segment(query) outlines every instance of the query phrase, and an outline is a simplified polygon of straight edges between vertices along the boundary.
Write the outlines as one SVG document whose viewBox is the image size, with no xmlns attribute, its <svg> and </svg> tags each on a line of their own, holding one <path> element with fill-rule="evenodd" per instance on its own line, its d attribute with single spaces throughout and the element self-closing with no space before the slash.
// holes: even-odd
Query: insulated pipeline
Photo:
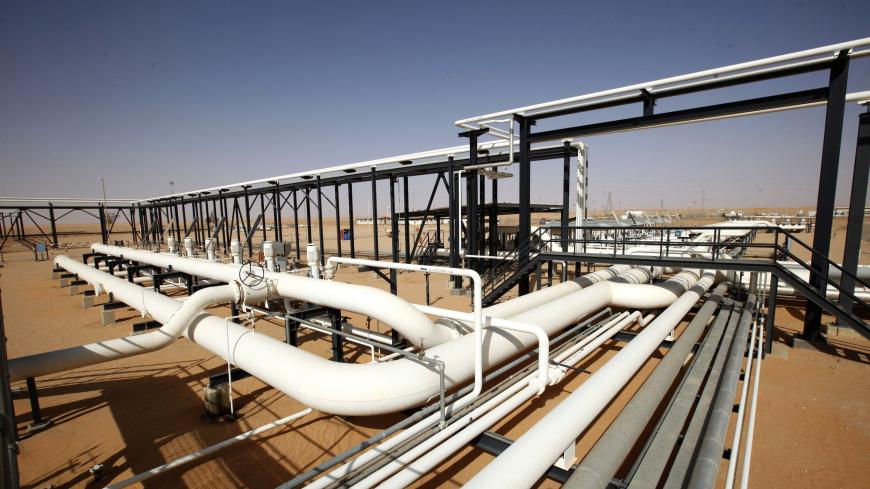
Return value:
<svg viewBox="0 0 870 489">
<path fill-rule="evenodd" d="M 64 256 L 55 258 L 56 265 L 78 275 L 78 277 L 107 292 L 111 292 L 116 299 L 126 303 L 144 314 L 148 313 L 163 324 L 160 329 L 140 335 L 104 341 L 8 360 L 11 380 L 19 380 L 97 364 L 153 351 L 166 347 L 186 331 L 188 327 L 207 316 L 202 312 L 208 306 L 230 302 L 240 298 L 241 289 L 238 284 L 212 287 L 200 290 L 181 302 L 100 271 Z M 266 291 L 258 292 L 245 288 L 245 293 L 265 299 Z"/>
<path fill-rule="evenodd" d="M 755 296 L 751 294 L 741 316 L 737 331 L 734 337 L 713 406 L 709 414 L 701 445 L 694 463 L 688 486 L 690 489 L 711 487 L 715 484 L 721 463 L 725 437 L 731 416 L 734 398 L 745 351 L 747 346 L 747 339 L 754 308 Z"/>
<path fill-rule="evenodd" d="M 465 487 L 474 488 L 487 488 L 492 487 L 509 488 L 530 488 L 563 452 L 586 428 L 631 378 L 636 371 L 713 283 L 715 274 L 705 273 L 700 280 L 664 311 L 635 338 L 576 390 L 473 478 Z"/>
<path fill-rule="evenodd" d="M 339 282 L 321 280 L 290 274 L 264 271 L 264 278 L 275 282 L 277 295 L 354 312 L 377 319 L 399 332 L 410 342 L 416 346 L 434 346 L 455 338 L 458 334 L 449 328 L 432 322 L 429 318 L 398 297 L 377 288 Z M 224 282 L 239 281 L 239 271 L 242 265 L 227 264 L 148 251 L 100 244 L 93 244 L 93 251 L 182 272 Z"/>
<path fill-rule="evenodd" d="M 571 489 L 586 488 L 606 488 L 631 450 L 679 373 L 692 349 L 704 331 L 728 289 L 728 284 L 720 284 L 696 314 L 678 340 L 672 346 L 664 358 L 584 459 L 563 487 Z"/>
</svg>

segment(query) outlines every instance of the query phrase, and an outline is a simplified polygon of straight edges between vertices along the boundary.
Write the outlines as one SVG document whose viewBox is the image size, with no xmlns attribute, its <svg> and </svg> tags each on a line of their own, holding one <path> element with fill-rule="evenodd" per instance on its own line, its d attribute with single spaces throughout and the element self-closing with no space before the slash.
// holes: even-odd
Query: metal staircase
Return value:
<svg viewBox="0 0 870 489">
<path fill-rule="evenodd" d="M 438 260 L 437 251 L 444 246 L 439 237 L 437 232 L 430 230 L 415 251 L 415 255 L 414 258 L 418 264 L 427 265 L 435 264 Z"/>
<path fill-rule="evenodd" d="M 544 229 L 540 228 L 532 233 L 528 241 L 519 244 L 516 248 L 499 260 L 492 262 L 490 266 L 482 275 L 482 282 L 483 302 L 484 306 L 490 305 L 500 298 L 539 265 L 539 257 L 546 243 L 542 238 Z M 529 257 L 527 263 L 521 263 L 519 256 L 528 249 Z"/>
</svg>

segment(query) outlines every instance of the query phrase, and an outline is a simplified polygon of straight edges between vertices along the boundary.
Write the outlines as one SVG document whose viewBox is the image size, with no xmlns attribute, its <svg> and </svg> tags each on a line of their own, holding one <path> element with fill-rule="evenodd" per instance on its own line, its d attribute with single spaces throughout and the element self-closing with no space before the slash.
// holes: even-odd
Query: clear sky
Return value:
<svg viewBox="0 0 870 489">
<path fill-rule="evenodd" d="M 182 2 L 76 1 L 0 3 L 0 196 L 99 196 L 98 176 L 105 177 L 110 197 L 145 197 L 168 193 L 170 179 L 179 191 L 460 144 L 453 122 L 459 118 L 869 36 L 870 1 L 858 1 L 672 2 L 470 2 Z M 603 206 L 610 191 L 617 207 L 685 207 L 698 198 L 697 188 L 706 187 L 707 207 L 814 205 L 825 110 L 818 108 L 763 116 L 589 138 L 591 199 L 595 207 Z M 816 73 L 787 83 L 782 81 L 687 98 L 682 104 L 715 102 L 823 85 L 827 77 Z M 846 115 L 838 203 L 847 203 L 859 107 L 850 104 Z M 559 162 L 539 166 L 533 176 L 533 201 L 558 201 Z M 849 77 L 850 91 L 870 90 L 870 58 L 853 62 Z M 414 192 L 413 204 L 423 205 L 429 190 Z M 683 106 L 666 100 L 660 111 Z"/>
</svg>

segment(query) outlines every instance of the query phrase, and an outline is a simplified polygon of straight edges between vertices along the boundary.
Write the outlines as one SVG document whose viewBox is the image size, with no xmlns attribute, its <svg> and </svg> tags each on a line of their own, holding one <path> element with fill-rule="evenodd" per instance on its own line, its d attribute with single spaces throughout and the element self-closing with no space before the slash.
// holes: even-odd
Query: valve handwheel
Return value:
<svg viewBox="0 0 870 489">
<path fill-rule="evenodd" d="M 261 284 L 265 279 L 265 271 L 263 267 L 260 263 L 253 261 L 247 261 L 239 270 L 239 280 L 245 285 L 249 287 L 254 288 Z"/>
</svg>

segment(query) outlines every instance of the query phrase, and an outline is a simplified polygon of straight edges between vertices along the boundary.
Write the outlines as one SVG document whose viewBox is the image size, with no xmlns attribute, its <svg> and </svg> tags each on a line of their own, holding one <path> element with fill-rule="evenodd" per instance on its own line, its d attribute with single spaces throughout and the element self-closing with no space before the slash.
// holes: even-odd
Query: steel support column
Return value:
<svg viewBox="0 0 870 489">
<path fill-rule="evenodd" d="M 448 221 L 449 231 L 448 235 L 449 257 L 449 266 L 456 269 L 459 265 L 459 237 L 458 216 L 461 211 L 458 207 L 458 177 L 454 172 L 454 156 L 448 156 L 448 211 L 449 217 Z M 453 284 L 453 288 L 461 288 L 462 278 L 458 276 L 451 277 Z"/>
<path fill-rule="evenodd" d="M 765 324 L 765 330 L 764 351 L 769 354 L 772 350 L 773 330 L 775 326 L 776 305 L 778 290 L 778 278 L 775 274 L 771 273 L 768 293 L 768 312 Z"/>
<path fill-rule="evenodd" d="M 825 290 L 827 286 L 828 263 L 825 258 L 829 256 L 837 178 L 847 85 L 849 59 L 846 51 L 841 51 L 831 67 L 829 81 L 824 134 L 816 211 L 816 218 L 813 243 L 813 248 L 819 255 L 813 255 L 810 284 L 818 290 Z M 803 337 L 808 340 L 817 339 L 821 333 L 821 308 L 810 301 L 807 301 L 804 323 Z"/>
<path fill-rule="evenodd" d="M 294 228 L 295 242 L 296 254 L 297 260 L 301 258 L 299 229 L 298 224 L 298 205 L 297 192 L 295 188 L 292 192 L 294 221 Z"/>
<path fill-rule="evenodd" d="M 491 202 L 489 216 L 489 235 L 488 254 L 495 256 L 498 254 L 498 178 L 493 178 L 491 182 Z"/>
<path fill-rule="evenodd" d="M 53 204 L 49 202 L 49 215 L 51 231 L 52 241 L 53 244 L 56 248 L 58 245 L 58 239 L 56 225 L 56 221 L 55 217 Z"/>
<path fill-rule="evenodd" d="M 525 267 L 528 263 L 530 258 L 528 244 L 530 237 L 531 220 L 530 205 L 530 186 L 531 180 L 530 175 L 531 171 L 530 162 L 530 129 L 534 122 L 523 116 L 514 115 L 514 119 L 519 123 L 519 133 L 520 139 L 518 155 L 519 171 L 519 223 L 517 237 L 517 244 L 520 248 L 518 255 L 519 267 Z M 519 280 L 518 291 L 519 295 L 524 295 L 530 293 L 527 275 Z"/>
<path fill-rule="evenodd" d="M 854 290 L 855 282 L 853 277 L 857 274 L 863 230 L 864 212 L 867 194 L 868 178 L 870 178 L 870 113 L 862 113 L 859 117 L 856 152 L 852 179 L 849 211 L 847 229 L 844 248 L 843 269 L 850 275 L 842 274 L 841 285 L 844 290 L 850 291 Z M 842 307 L 851 312 L 854 306 L 854 302 L 851 297 L 841 294 L 839 301 Z"/>
<path fill-rule="evenodd" d="M 466 222 L 466 245 L 465 247 L 467 255 L 475 255 L 479 253 L 479 221 L 477 202 L 478 204 L 478 193 L 477 170 L 467 170 L 465 175 L 466 179 L 467 198 L 466 213 L 467 217 Z M 472 168 L 478 164 L 478 140 L 479 136 L 489 131 L 486 129 L 478 129 L 459 133 L 459 137 L 467 137 L 469 140 L 469 156 L 468 163 Z M 477 260 L 473 259 L 467 259 L 465 265 L 469 268 L 477 270 Z M 461 223 L 461 208 L 459 222 Z"/>
<path fill-rule="evenodd" d="M 341 257 L 342 255 L 342 233 L 340 213 L 340 188 L 338 183 L 334 183 L 334 207 L 335 211 L 337 251 L 338 256 Z"/>
<path fill-rule="evenodd" d="M 324 234 L 322 200 L 322 193 L 321 178 L 318 174 L 316 178 L 317 200 L 318 232 L 318 237 L 321 251 L 320 255 L 320 264 L 322 267 L 325 263 L 324 255 L 326 254 L 326 247 L 324 239 Z"/>
<path fill-rule="evenodd" d="M 408 201 L 409 197 L 408 182 L 408 176 L 403 176 L 403 199 L 404 221 L 404 243 L 405 263 L 411 263 L 410 232 L 409 205 Z M 436 187 L 438 182 L 436 181 Z"/>
<path fill-rule="evenodd" d="M 353 194 L 352 190 L 353 186 L 352 182 L 347 183 L 348 195 L 348 213 L 349 219 L 350 241 L 350 254 L 352 258 L 356 258 L 355 247 L 355 241 L 354 218 L 353 198 Z"/>
<path fill-rule="evenodd" d="M 394 263 L 399 263 L 399 241 L 398 220 L 396 216 L 395 187 L 397 180 L 391 175 L 389 178 L 389 191 L 390 189 L 389 203 L 391 237 L 391 258 Z M 389 273 L 390 277 L 390 289 L 392 294 L 397 294 L 397 269 L 391 268 Z"/>
<path fill-rule="evenodd" d="M 376 261 L 379 260 L 378 226 L 377 223 L 377 192 L 376 167 L 371 167 L 371 187 L 372 219 L 373 240 L 374 252 L 373 256 Z"/>
<path fill-rule="evenodd" d="M 310 195 L 310 188 L 305 188 L 305 202 L 306 218 L 307 240 L 308 244 L 313 242 L 312 236 L 311 219 L 311 213 L 310 204 L 311 200 Z"/>
<path fill-rule="evenodd" d="M 570 168 L 570 161 L 571 157 L 570 150 L 570 141 L 565 140 L 564 144 L 565 154 L 563 158 L 563 173 L 561 223 L 561 250 L 567 253 L 569 216 L 569 208 Z M 578 162 L 579 165 L 579 157 Z"/>
<path fill-rule="evenodd" d="M 100 223 L 101 239 L 103 244 L 108 244 L 108 236 L 106 226 L 106 215 L 105 208 L 102 204 L 99 208 L 99 215 Z M 22 228 L 23 231 L 23 225 Z"/>
</svg>

